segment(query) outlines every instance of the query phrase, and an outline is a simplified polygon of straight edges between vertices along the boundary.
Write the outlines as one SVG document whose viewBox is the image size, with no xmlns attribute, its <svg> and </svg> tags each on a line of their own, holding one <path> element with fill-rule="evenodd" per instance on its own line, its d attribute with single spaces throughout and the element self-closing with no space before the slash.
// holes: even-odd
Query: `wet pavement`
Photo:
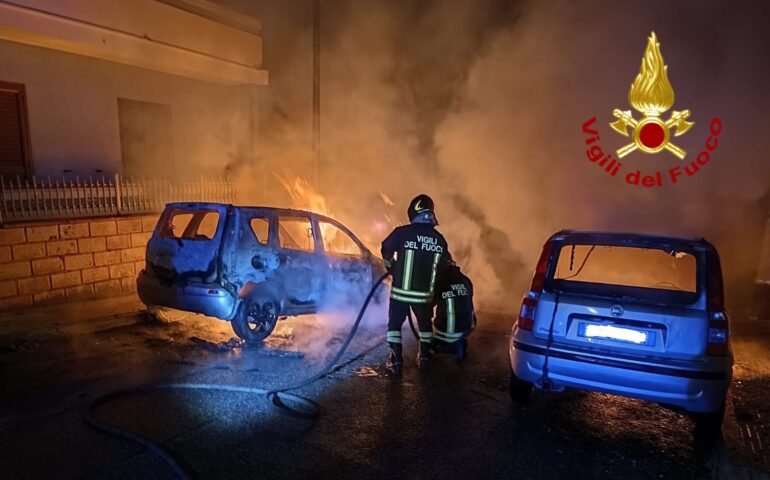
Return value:
<svg viewBox="0 0 770 480">
<path fill-rule="evenodd" d="M 393 380 L 381 371 L 385 350 L 374 327 L 362 332 L 333 374 L 297 393 L 321 403 L 321 417 L 312 422 L 283 415 L 260 396 L 239 393 L 162 391 L 116 400 L 98 409 L 99 417 L 150 438 L 171 452 L 194 478 L 356 478 L 541 478 L 768 478 L 770 364 L 767 329 L 750 332 L 734 340 L 737 362 L 725 427 L 725 441 L 715 445 L 694 444 L 688 418 L 644 402 L 600 394 L 569 391 L 559 394 L 537 392 L 529 406 L 512 406 L 507 396 L 507 341 L 511 317 L 486 314 L 470 341 L 468 360 L 458 365 L 451 356 L 437 356 L 428 372 L 419 372 L 409 361 L 403 379 Z M 136 324 L 27 344 L 17 344 L 0 349 L 0 469 L 3 478 L 175 478 L 167 466 L 139 446 L 91 429 L 82 418 L 89 401 L 108 391 L 149 382 L 199 382 L 267 388 L 289 383 L 314 373 L 341 343 L 344 324 L 331 334 L 315 316 L 284 321 L 264 348 L 247 347 L 236 341 L 226 323 L 197 316 L 164 323 L 138 316 Z M 415 345 L 407 343 L 406 351 L 413 356 Z"/>
</svg>

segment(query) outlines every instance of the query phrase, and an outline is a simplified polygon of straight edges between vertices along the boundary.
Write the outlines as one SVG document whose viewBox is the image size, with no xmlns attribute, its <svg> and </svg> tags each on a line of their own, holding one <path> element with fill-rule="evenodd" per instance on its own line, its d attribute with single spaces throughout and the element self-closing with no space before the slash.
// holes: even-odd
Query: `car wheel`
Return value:
<svg viewBox="0 0 770 480">
<path fill-rule="evenodd" d="M 271 298 L 262 296 L 253 296 L 245 299 L 241 304 L 239 312 L 231 322 L 233 329 L 237 336 L 248 342 L 256 343 L 260 342 L 270 335 L 276 325 L 280 312 L 280 306 L 277 301 Z"/>
<path fill-rule="evenodd" d="M 522 380 L 511 370 L 510 375 L 509 392 L 511 400 L 515 403 L 523 404 L 524 403 L 528 403 L 531 399 L 533 385 L 529 382 Z"/>
<path fill-rule="evenodd" d="M 693 414 L 694 425 L 693 434 L 696 441 L 710 442 L 720 439 L 722 432 L 722 427 L 725 411 L 725 403 L 723 402 L 721 406 L 717 411 L 713 412 Z"/>
</svg>

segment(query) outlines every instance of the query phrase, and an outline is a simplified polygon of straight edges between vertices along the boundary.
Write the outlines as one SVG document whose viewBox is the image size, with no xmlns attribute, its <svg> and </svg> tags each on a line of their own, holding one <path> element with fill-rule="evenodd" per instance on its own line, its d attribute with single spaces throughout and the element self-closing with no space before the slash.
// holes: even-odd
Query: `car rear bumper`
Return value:
<svg viewBox="0 0 770 480">
<path fill-rule="evenodd" d="M 707 371 L 700 364 L 690 368 L 630 361 L 566 350 L 552 347 L 548 356 L 548 378 L 553 386 L 603 392 L 654 402 L 690 412 L 713 412 L 720 408 L 731 380 L 731 362 L 728 357 L 709 363 Z M 511 367 L 517 376 L 542 388 L 546 349 L 544 345 L 513 340 L 510 345 Z"/>
<path fill-rule="evenodd" d="M 236 299 L 226 290 L 218 284 L 176 285 L 164 285 L 157 277 L 147 274 L 144 270 L 137 278 L 137 291 L 140 299 L 145 305 L 160 306 L 193 312 L 226 320 L 232 319 L 237 305 Z"/>
</svg>

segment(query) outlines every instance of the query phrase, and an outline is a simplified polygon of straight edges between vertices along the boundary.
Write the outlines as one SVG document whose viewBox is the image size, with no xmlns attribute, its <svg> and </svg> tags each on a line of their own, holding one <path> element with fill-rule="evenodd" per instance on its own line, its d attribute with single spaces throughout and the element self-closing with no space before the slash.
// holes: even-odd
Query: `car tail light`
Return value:
<svg viewBox="0 0 770 480">
<path fill-rule="evenodd" d="M 534 324 L 534 318 L 535 312 L 538 302 L 539 293 L 532 292 L 528 292 L 524 298 L 522 303 L 517 321 L 517 324 L 520 329 L 528 331 L 532 331 Z"/>
<path fill-rule="evenodd" d="M 708 341 L 707 352 L 709 356 L 723 356 L 728 353 L 729 337 L 729 324 L 726 316 L 723 311 L 718 311 L 714 312 L 709 312 L 709 318 Z"/>
<path fill-rule="evenodd" d="M 717 275 L 712 271 L 709 275 L 709 279 L 707 285 L 707 301 L 709 311 L 718 312 L 724 310 L 724 292 L 721 278 L 721 274 Z"/>
<path fill-rule="evenodd" d="M 547 269 L 553 248 L 553 243 L 549 240 L 544 245 L 534 273 L 529 292 L 524 296 L 517 321 L 518 328 L 529 331 L 533 329 L 535 313 L 539 297 L 544 287 Z"/>
<path fill-rule="evenodd" d="M 553 243 L 549 240 L 544 245 L 531 283 L 530 292 L 534 292 L 538 293 L 542 292 L 545 282 L 546 272 L 551 254 L 553 250 Z"/>
<path fill-rule="evenodd" d="M 715 253 L 709 253 L 707 259 L 707 299 L 709 324 L 707 353 L 711 356 L 723 356 L 728 353 L 729 345 L 729 325 L 728 318 L 725 312 L 723 280 L 719 258 Z"/>
</svg>

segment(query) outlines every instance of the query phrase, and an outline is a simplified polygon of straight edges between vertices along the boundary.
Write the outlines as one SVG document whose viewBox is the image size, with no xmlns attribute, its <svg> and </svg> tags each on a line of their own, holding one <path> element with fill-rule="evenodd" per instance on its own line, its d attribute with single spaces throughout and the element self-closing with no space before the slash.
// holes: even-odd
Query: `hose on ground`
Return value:
<svg viewBox="0 0 770 480">
<path fill-rule="evenodd" d="M 312 419 L 317 417 L 320 409 L 313 401 L 313 409 L 304 411 L 295 409 L 285 404 L 281 398 L 281 394 L 289 391 L 298 389 L 311 384 L 326 376 L 334 367 L 344 354 L 355 335 L 367 309 L 378 288 L 389 275 L 387 273 L 378 279 L 371 289 L 358 313 L 355 321 L 349 333 L 336 355 L 316 374 L 293 384 L 270 390 L 265 394 L 275 406 L 282 409 L 287 413 L 302 418 Z"/>
<path fill-rule="evenodd" d="M 330 361 L 314 375 L 292 384 L 272 389 L 204 383 L 162 383 L 145 385 L 113 391 L 98 397 L 89 404 L 84 415 L 85 421 L 93 428 L 136 443 L 165 462 L 178 478 L 185 480 L 192 478 L 184 466 L 159 444 L 141 435 L 101 420 L 94 414 L 98 408 L 119 398 L 131 397 L 162 390 L 182 390 L 232 392 L 256 395 L 264 395 L 281 411 L 295 417 L 307 419 L 314 419 L 320 414 L 320 406 L 315 402 L 307 398 L 287 392 L 310 385 L 329 374 L 345 353 L 356 333 L 367 309 L 377 290 L 389 274 L 385 274 L 375 282 L 360 309 L 354 323 L 340 349 Z M 296 405 L 294 406 L 287 405 L 287 400 Z"/>
<path fill-rule="evenodd" d="M 410 308 L 407 315 L 410 328 L 415 338 L 419 343 L 420 339 L 417 328 L 415 326 L 413 316 Z"/>
</svg>

